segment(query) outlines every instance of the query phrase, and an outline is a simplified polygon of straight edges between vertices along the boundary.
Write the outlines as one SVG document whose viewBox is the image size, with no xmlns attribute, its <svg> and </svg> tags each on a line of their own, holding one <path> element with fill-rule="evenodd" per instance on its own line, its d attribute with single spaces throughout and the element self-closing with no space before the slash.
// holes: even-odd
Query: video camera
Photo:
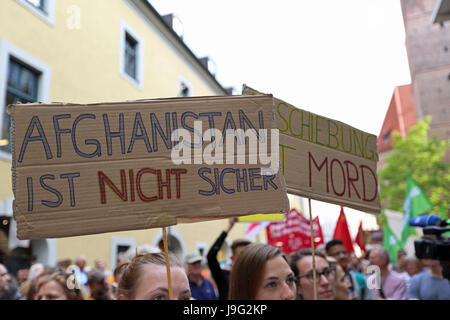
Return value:
<svg viewBox="0 0 450 320">
<path fill-rule="evenodd" d="M 422 259 L 428 259 L 439 260 L 443 268 L 443 276 L 450 281 L 450 240 L 442 238 L 442 235 L 450 230 L 450 219 L 444 220 L 435 215 L 426 215 L 413 218 L 409 220 L 409 226 L 422 227 L 424 236 L 420 239 L 414 241 L 415 250 L 417 258 Z"/>
</svg>

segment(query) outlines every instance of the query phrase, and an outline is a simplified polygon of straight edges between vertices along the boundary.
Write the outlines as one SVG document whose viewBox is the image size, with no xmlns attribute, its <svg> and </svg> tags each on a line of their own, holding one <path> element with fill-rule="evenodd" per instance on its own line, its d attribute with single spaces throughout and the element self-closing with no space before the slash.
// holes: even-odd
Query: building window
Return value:
<svg viewBox="0 0 450 320">
<path fill-rule="evenodd" d="M 0 158 L 10 160 L 11 158 L 11 150 L 9 130 L 10 126 L 10 117 L 6 111 L 6 106 L 17 102 L 26 103 L 38 101 L 45 103 L 49 101 L 49 97 L 51 78 L 51 69 L 48 65 L 19 48 L 0 38 L 0 105 L 3 107 L 0 110 Z"/>
<path fill-rule="evenodd" d="M 185 84 L 187 83 L 181 82 L 180 85 L 180 91 L 179 95 L 182 97 L 189 97 L 191 95 L 190 92 L 190 88 Z"/>
<path fill-rule="evenodd" d="M 192 96 L 192 87 L 183 77 L 179 76 L 179 83 L 178 96 L 181 97 L 188 97 Z"/>
<path fill-rule="evenodd" d="M 25 65 L 11 57 L 8 66 L 8 70 L 6 92 L 6 105 L 18 103 L 18 102 L 25 103 L 33 102 L 37 101 L 38 95 L 38 88 L 40 73 Z M 10 117 L 4 108 L 3 114 L 2 129 L 0 143 L 0 150 L 11 151 L 10 134 Z"/>
<path fill-rule="evenodd" d="M 199 254 L 203 257 L 206 257 L 208 252 L 208 245 L 206 243 L 200 242 L 196 242 L 196 249 Z"/>
<path fill-rule="evenodd" d="M 387 133 L 383 134 L 382 140 L 383 144 L 387 144 L 389 142 L 390 132 L 389 130 Z"/>
<path fill-rule="evenodd" d="M 55 0 L 15 0 L 21 5 L 29 10 L 34 14 L 49 24 L 49 25 L 54 26 L 55 12 Z"/>
<path fill-rule="evenodd" d="M 137 66 L 137 46 L 138 44 L 136 40 L 131 37 L 128 33 L 126 33 L 125 50 L 125 72 L 134 79 L 137 80 L 136 68 Z"/>
<path fill-rule="evenodd" d="M 120 34 L 121 40 L 120 51 L 120 64 L 119 62 L 120 73 L 123 77 L 141 90 L 143 89 L 143 41 L 141 37 L 135 32 L 123 21 L 121 21 L 121 29 Z"/>
<path fill-rule="evenodd" d="M 136 242 L 135 238 L 113 237 L 111 239 L 111 269 L 112 267 L 113 271 L 120 261 L 121 263 L 120 259 L 124 257 L 123 256 L 129 249 L 137 247 L 136 246 Z"/>
<path fill-rule="evenodd" d="M 37 8 L 43 11 L 45 11 L 45 0 L 25 0 Z"/>
</svg>

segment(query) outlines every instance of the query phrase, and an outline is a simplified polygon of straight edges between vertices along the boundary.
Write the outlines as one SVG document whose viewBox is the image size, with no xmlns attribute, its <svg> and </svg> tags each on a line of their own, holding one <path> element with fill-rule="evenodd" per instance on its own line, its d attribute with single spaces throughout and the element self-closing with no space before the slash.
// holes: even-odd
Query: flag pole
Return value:
<svg viewBox="0 0 450 320">
<path fill-rule="evenodd" d="M 310 225 L 311 241 L 312 257 L 313 273 L 313 286 L 314 300 L 317 300 L 317 283 L 316 281 L 317 277 L 316 272 L 315 253 L 314 237 L 313 224 L 312 217 L 311 200 L 312 199 L 308 198 L 309 210 Z"/>
<path fill-rule="evenodd" d="M 170 267 L 170 263 L 168 249 L 167 236 L 167 232 L 165 227 L 162 228 L 163 236 L 164 251 L 166 263 L 167 278 L 168 280 L 169 300 L 173 300 L 173 294 L 171 276 Z"/>
</svg>

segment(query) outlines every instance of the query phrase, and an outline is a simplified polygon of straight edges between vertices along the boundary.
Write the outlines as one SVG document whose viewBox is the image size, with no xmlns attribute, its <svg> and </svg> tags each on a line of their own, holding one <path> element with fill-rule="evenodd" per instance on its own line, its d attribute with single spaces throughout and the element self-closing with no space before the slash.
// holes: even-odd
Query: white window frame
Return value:
<svg viewBox="0 0 450 320">
<path fill-rule="evenodd" d="M 55 23 L 55 0 L 45 0 L 44 3 L 44 11 L 43 11 L 32 4 L 26 0 L 15 0 L 24 7 L 29 10 L 38 17 L 44 21 L 51 26 L 54 27 Z"/>
<path fill-rule="evenodd" d="M 186 246 L 182 236 L 177 230 L 175 230 L 173 226 L 169 226 L 171 227 L 168 227 L 168 233 L 179 241 L 181 248 L 181 260 L 184 261 L 184 258 L 186 254 Z M 159 230 L 158 234 L 155 236 L 152 245 L 157 248 L 160 241 L 163 240 L 163 235 L 161 230 Z"/>
<path fill-rule="evenodd" d="M 132 248 L 136 247 L 136 240 L 135 238 L 121 237 L 112 237 L 111 240 L 111 263 L 110 261 L 111 270 L 115 269 L 117 265 L 117 257 L 118 259 L 117 251 L 117 247 L 120 246 L 128 246 Z"/>
<path fill-rule="evenodd" d="M 195 244 L 196 250 L 200 255 L 200 249 L 203 249 L 203 253 L 202 257 L 206 258 L 206 257 L 208 253 L 208 244 L 204 242 L 196 242 Z"/>
<path fill-rule="evenodd" d="M 181 92 L 181 84 L 184 83 L 189 90 L 189 95 L 186 97 L 192 97 L 193 95 L 193 88 L 192 86 L 183 76 L 179 75 L 178 80 L 178 90 L 177 95 L 181 97 L 184 97 L 180 94 Z"/>
<path fill-rule="evenodd" d="M 143 59 L 144 55 L 144 42 L 142 37 L 138 34 L 123 20 L 121 20 L 120 25 L 120 42 L 119 65 L 119 71 L 120 75 L 140 90 L 143 91 L 143 75 L 144 63 Z M 135 79 L 128 75 L 125 71 L 125 59 L 126 37 L 127 32 L 137 43 L 136 75 L 137 79 Z"/>
<path fill-rule="evenodd" d="M 36 255 L 37 261 L 47 266 L 56 267 L 57 263 L 57 244 L 56 239 L 33 239 L 35 240 L 30 240 L 33 248 L 33 255 Z"/>
<path fill-rule="evenodd" d="M 38 90 L 37 101 L 47 103 L 49 102 L 49 98 L 51 79 L 51 67 L 21 49 L 2 39 L 0 39 L 0 70 L 3 72 L 0 72 L 0 105 L 3 105 L 6 100 L 6 95 L 8 71 L 8 66 L 11 56 L 23 63 L 40 72 L 41 74 L 38 81 Z M 0 151 L 0 159 L 12 160 L 11 153 L 3 151 Z M 1 133 L 3 122 L 3 110 L 0 110 L 0 131 Z"/>
</svg>

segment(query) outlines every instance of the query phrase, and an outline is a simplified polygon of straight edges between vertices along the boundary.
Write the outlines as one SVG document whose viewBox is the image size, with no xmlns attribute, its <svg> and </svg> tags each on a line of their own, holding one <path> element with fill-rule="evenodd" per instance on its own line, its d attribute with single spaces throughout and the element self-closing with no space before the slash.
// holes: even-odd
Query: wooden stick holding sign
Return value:
<svg viewBox="0 0 450 320">
<path fill-rule="evenodd" d="M 315 256 L 315 249 L 314 238 L 313 223 L 312 218 L 311 199 L 309 198 L 308 197 L 309 211 L 310 224 L 311 240 L 312 257 L 313 273 L 313 286 L 314 300 L 317 300 L 317 281 L 316 283 L 317 277 L 316 271 Z"/>
<path fill-rule="evenodd" d="M 170 264 L 169 256 L 167 239 L 167 235 L 166 228 L 164 227 L 162 228 L 163 236 L 164 254 L 165 254 L 166 266 L 168 283 L 169 299 L 169 300 L 173 300 L 173 294 L 171 277 Z"/>
</svg>

